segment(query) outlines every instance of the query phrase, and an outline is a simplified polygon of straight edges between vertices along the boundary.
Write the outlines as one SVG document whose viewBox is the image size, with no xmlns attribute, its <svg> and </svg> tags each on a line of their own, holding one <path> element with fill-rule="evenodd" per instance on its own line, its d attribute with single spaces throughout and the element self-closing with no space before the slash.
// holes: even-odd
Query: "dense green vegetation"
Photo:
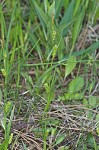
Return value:
<svg viewBox="0 0 99 150">
<path fill-rule="evenodd" d="M 16 150 L 14 149 L 23 150 L 71 150 L 99 150 L 99 51 L 99 0 L 27 0 L 15 0 L 11 1 L 7 0 L 1 0 L 0 7 L 0 150 Z"/>
</svg>

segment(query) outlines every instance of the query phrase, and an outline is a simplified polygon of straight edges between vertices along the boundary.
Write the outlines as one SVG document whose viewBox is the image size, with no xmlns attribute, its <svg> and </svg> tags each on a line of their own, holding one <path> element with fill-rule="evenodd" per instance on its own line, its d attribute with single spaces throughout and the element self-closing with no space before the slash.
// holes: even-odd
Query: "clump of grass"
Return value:
<svg viewBox="0 0 99 150">
<path fill-rule="evenodd" d="M 99 83 L 98 82 L 98 56 L 97 49 L 99 48 L 98 33 L 93 26 L 98 26 L 97 23 L 99 9 L 98 8 L 98 0 L 93 1 L 79 0 L 65 0 L 55 0 L 51 1 L 45 0 L 42 2 L 34 0 L 30 0 L 29 2 L 24 1 L 12 2 L 8 1 L 0 3 L 0 31 L 1 35 L 0 40 L 0 87 L 1 85 L 0 94 L 0 104 L 3 116 L 1 119 L 2 135 L 0 134 L 2 140 L 0 140 L 0 149 L 5 150 L 9 149 L 13 150 L 16 146 L 22 149 L 49 149 L 74 149 L 73 144 L 76 142 L 75 149 L 93 149 L 97 150 L 99 148 L 97 139 L 99 133 L 98 90 Z M 95 34 L 94 38 L 93 40 L 91 34 Z"/>
</svg>

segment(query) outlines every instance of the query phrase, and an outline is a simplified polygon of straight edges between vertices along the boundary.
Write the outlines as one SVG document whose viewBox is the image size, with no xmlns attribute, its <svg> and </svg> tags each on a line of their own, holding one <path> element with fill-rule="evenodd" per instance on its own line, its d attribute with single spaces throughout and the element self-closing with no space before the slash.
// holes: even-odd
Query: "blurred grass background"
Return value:
<svg viewBox="0 0 99 150">
<path fill-rule="evenodd" d="M 29 144 L 23 142 L 23 137 L 18 134 L 18 131 L 11 131 L 11 125 L 15 124 L 14 120 L 21 118 L 24 123 L 21 125 L 26 125 L 29 120 L 30 116 L 34 113 L 38 115 L 37 124 L 42 132 L 38 136 L 38 131 L 33 140 L 37 143 L 29 149 L 44 149 L 73 149 L 73 145 L 65 140 L 66 136 L 66 132 L 57 128 L 61 126 L 61 121 L 56 118 L 56 121 L 51 117 L 49 122 L 48 112 L 53 112 L 52 105 L 54 103 L 63 103 L 63 105 L 79 105 L 83 104 L 86 108 L 91 110 L 85 117 L 90 120 L 96 118 L 96 121 L 90 130 L 91 133 L 85 134 L 80 130 L 77 137 L 74 141 L 76 141 L 76 149 L 81 149 L 80 145 L 82 145 L 83 149 L 93 149 L 98 150 L 99 146 L 99 141 L 97 137 L 99 133 L 99 114 L 98 116 L 99 108 L 99 51 L 99 0 L 41 0 L 35 0 L 23 1 L 19 0 L 17 1 L 1 0 L 0 7 L 0 79 L 0 100 L 3 119 L 1 116 L 1 126 L 5 132 L 1 134 L 0 144 L 1 142 L 0 150 L 7 150 L 7 148 L 13 150 L 17 142 L 21 145 L 17 149 L 28 149 Z M 40 146 L 35 138 L 36 137 L 40 138 Z M 29 142 L 29 135 L 24 135 Z M 84 139 L 86 135 L 87 142 L 85 144 Z M 22 138 L 22 142 L 18 141 L 19 137 Z M 68 132 L 67 137 L 70 140 Z M 96 113 L 92 111 L 96 109 Z M 70 130 L 70 134 L 72 135 L 72 131 Z M 70 137 L 74 139 L 74 135 Z M 77 115 L 80 116 L 80 111 Z M 26 133 L 28 131 L 27 127 Z M 37 127 L 35 127 L 36 131 Z"/>
</svg>

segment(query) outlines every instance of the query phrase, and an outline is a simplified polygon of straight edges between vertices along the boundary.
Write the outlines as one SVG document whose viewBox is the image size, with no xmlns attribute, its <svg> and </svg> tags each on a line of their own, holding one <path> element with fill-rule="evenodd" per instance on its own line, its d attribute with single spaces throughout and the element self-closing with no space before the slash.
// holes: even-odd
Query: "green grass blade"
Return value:
<svg viewBox="0 0 99 150">
<path fill-rule="evenodd" d="M 64 0 L 55 0 L 55 19 L 57 19 L 59 17 L 60 13 Z"/>
<path fill-rule="evenodd" d="M 2 5 L 0 3 L 0 26 L 1 30 L 0 28 L 1 32 L 1 37 L 0 38 L 4 38 L 4 36 L 6 32 L 6 27 L 4 15 L 2 9 Z"/>
<path fill-rule="evenodd" d="M 72 33 L 72 40 L 73 40 L 71 52 L 71 54 L 74 48 L 75 44 L 76 41 L 82 26 L 82 23 L 84 15 L 84 10 L 77 18 L 74 24 L 74 27 Z"/>
<path fill-rule="evenodd" d="M 77 52 L 76 51 L 71 54 L 75 56 L 79 56 L 83 55 L 83 57 L 81 58 L 87 57 L 85 56 L 93 52 L 97 49 L 99 48 L 99 42 L 97 42 L 93 44 L 89 47 L 87 49 L 83 49 Z M 66 56 L 61 60 L 62 62 L 66 60 L 68 60 L 66 59 L 70 56 L 68 55 Z"/>
<path fill-rule="evenodd" d="M 67 28 L 68 24 L 72 22 L 74 18 L 73 19 L 73 14 L 74 10 L 75 0 L 73 0 L 69 3 L 71 4 L 68 4 L 68 6 L 62 19 L 60 23 L 59 22 L 59 27 L 61 30 L 61 26 L 64 26 L 65 28 L 62 32 L 63 37 L 65 35 L 67 31 L 66 26 Z"/>
<path fill-rule="evenodd" d="M 48 15 L 52 18 L 52 15 L 56 16 L 55 15 L 55 1 L 53 1 L 53 2 L 50 6 L 48 11 Z"/>
<path fill-rule="evenodd" d="M 14 19 L 14 15 L 17 7 L 17 1 L 14 7 L 13 12 L 11 17 L 11 21 L 10 22 L 8 31 L 7 35 L 6 46 L 6 51 L 8 55 L 7 49 L 8 51 L 9 38 L 10 40 L 9 36 L 10 38 L 10 33 L 12 24 Z"/>
<path fill-rule="evenodd" d="M 74 56 L 70 56 L 68 60 L 67 61 L 65 69 L 65 78 L 71 73 L 76 66 L 77 61 L 76 63 L 76 57 Z"/>
<path fill-rule="evenodd" d="M 48 21 L 48 17 L 42 9 L 40 8 L 35 0 L 32 0 L 32 1 L 34 5 L 38 16 L 41 22 L 43 28 L 44 26 L 45 28 L 45 24 L 47 27 Z"/>
<path fill-rule="evenodd" d="M 75 2 L 75 0 L 72 0 L 67 9 L 65 12 L 65 13 L 59 25 L 61 25 L 65 23 L 67 24 L 68 23 L 72 20 L 74 8 Z"/>
</svg>

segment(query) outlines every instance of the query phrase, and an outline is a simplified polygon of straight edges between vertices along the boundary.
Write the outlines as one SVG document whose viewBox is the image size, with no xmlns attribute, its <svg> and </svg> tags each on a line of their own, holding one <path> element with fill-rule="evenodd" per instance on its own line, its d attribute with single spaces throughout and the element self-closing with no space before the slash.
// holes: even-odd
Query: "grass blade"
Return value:
<svg viewBox="0 0 99 150">
<path fill-rule="evenodd" d="M 45 23 L 47 27 L 48 21 L 48 17 L 42 9 L 40 8 L 35 0 L 32 0 L 33 3 L 35 7 L 37 13 L 42 25 L 42 27 L 45 27 Z"/>
</svg>

